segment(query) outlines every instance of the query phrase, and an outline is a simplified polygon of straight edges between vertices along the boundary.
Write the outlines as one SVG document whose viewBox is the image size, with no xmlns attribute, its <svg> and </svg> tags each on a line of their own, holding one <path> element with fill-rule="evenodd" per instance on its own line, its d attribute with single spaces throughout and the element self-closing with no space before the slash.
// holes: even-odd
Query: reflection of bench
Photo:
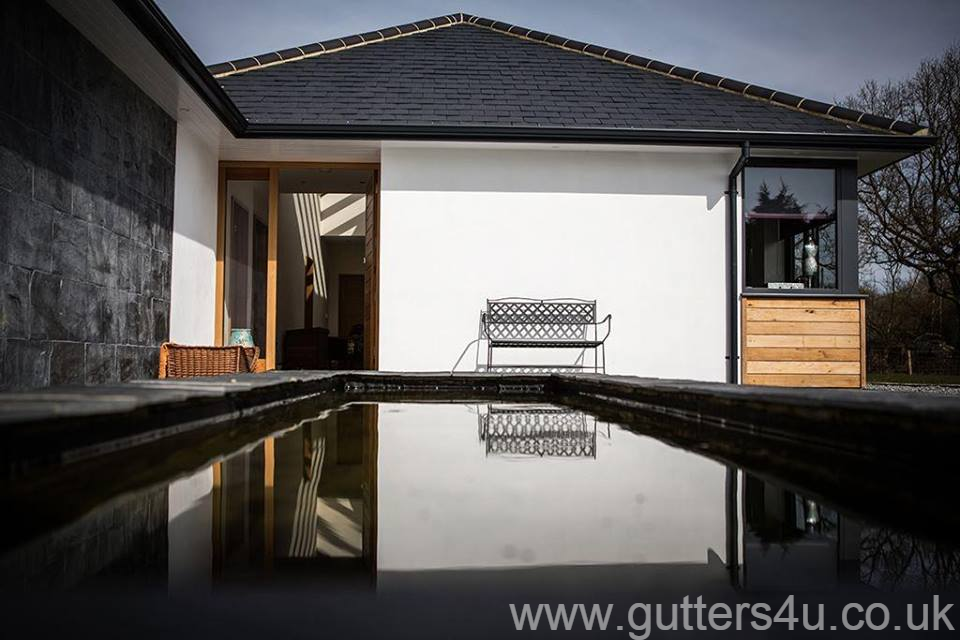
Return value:
<svg viewBox="0 0 960 640">
<path fill-rule="evenodd" d="M 488 406 L 486 412 L 480 412 L 478 418 L 480 439 L 485 445 L 486 454 L 550 457 L 596 457 L 597 428 L 595 418 L 590 418 L 582 412 L 547 406 L 516 406 L 504 407 Z"/>
<path fill-rule="evenodd" d="M 542 300 L 521 298 L 488 299 L 486 309 L 481 316 L 480 337 L 488 342 L 487 357 L 487 370 L 542 370 L 546 369 L 565 370 L 582 370 L 591 369 L 595 372 L 605 372 L 605 341 L 609 335 L 611 318 L 609 314 L 598 323 L 596 319 L 596 302 L 570 298 Z M 581 353 L 574 364 L 558 365 L 493 365 L 493 351 L 500 348 L 529 348 L 580 349 Z M 584 353 L 589 349 L 593 350 L 593 365 L 583 364 Z M 600 335 L 601 325 L 605 325 L 605 333 Z"/>
</svg>

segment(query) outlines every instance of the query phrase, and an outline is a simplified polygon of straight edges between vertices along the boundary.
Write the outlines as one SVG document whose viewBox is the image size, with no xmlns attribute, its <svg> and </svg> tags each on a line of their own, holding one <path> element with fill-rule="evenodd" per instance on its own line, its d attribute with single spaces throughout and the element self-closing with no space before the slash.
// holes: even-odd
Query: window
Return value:
<svg viewBox="0 0 960 640">
<path fill-rule="evenodd" d="M 744 176 L 745 246 L 745 285 L 752 288 L 789 289 L 838 289 L 837 213 L 837 173 L 835 169 L 800 168 L 747 167 Z"/>
</svg>

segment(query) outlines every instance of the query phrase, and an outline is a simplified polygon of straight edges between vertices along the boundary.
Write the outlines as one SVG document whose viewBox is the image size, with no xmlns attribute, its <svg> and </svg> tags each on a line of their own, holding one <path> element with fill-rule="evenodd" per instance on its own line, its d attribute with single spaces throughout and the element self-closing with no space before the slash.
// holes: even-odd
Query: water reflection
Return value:
<svg viewBox="0 0 960 640">
<path fill-rule="evenodd" d="M 858 558 L 859 525 L 810 499 L 755 477 L 745 476 L 744 510 L 747 528 L 744 541 L 743 586 L 749 589 L 794 589 L 830 587 L 849 579 L 849 569 L 851 562 L 855 568 Z"/>
<path fill-rule="evenodd" d="M 745 496 L 744 505 L 746 525 L 744 562 L 741 571 L 743 588 L 755 590 L 780 589 L 785 590 L 820 589 L 848 584 L 860 584 L 888 591 L 912 590 L 939 591 L 960 588 L 960 548 L 924 540 L 916 536 L 863 522 L 824 506 L 809 498 L 765 480 L 745 474 Z"/>
<path fill-rule="evenodd" d="M 294 572 L 323 563 L 362 572 L 375 564 L 373 525 L 373 489 L 377 412 L 375 405 L 352 407 L 303 424 L 281 435 L 268 438 L 250 449 L 212 465 L 212 533 L 213 577 L 221 580 L 248 579 L 259 570 Z M 196 534 L 202 538 L 206 533 L 200 528 Z"/>
<path fill-rule="evenodd" d="M 938 545 L 845 515 L 798 491 L 616 425 L 600 427 L 585 413 L 544 405 L 471 405 L 359 404 L 283 429 L 186 476 L 113 499 L 68 526 L 2 554 L 0 572 L 8 589 L 79 588 L 122 583 L 162 586 L 176 592 L 289 581 L 358 585 L 365 589 L 402 590 L 413 584 L 444 584 L 483 580 L 501 586 L 523 582 L 630 590 L 642 584 L 672 585 L 693 593 L 710 588 L 742 591 L 819 589 L 858 584 L 883 589 L 946 589 L 960 587 L 960 557 L 955 547 Z M 30 510 L 12 513 L 12 523 L 31 517 Z M 585 459 L 585 464 L 569 464 L 569 458 Z"/>
<path fill-rule="evenodd" d="M 484 446 L 486 454 L 547 457 L 596 458 L 597 440 L 597 419 L 580 411 L 545 405 L 487 405 L 478 411 L 479 439 Z"/>
</svg>

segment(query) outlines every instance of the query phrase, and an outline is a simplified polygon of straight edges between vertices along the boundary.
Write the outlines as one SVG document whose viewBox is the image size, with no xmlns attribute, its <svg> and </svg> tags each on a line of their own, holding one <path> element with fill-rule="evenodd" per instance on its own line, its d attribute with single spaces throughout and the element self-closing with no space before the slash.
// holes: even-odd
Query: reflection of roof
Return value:
<svg viewBox="0 0 960 640">
<path fill-rule="evenodd" d="M 919 126 L 816 101 L 719 76 L 483 18 L 460 13 L 312 44 L 211 66 L 229 96 L 250 123 L 288 125 L 477 126 L 481 127 L 640 130 L 685 130 L 741 132 L 916 134 L 923 131 Z"/>
</svg>

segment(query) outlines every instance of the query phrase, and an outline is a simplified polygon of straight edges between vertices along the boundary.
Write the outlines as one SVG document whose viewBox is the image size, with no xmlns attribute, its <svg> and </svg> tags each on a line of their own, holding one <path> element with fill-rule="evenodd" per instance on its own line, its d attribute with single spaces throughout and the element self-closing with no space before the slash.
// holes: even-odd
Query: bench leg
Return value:
<svg viewBox="0 0 960 640">
<path fill-rule="evenodd" d="M 492 362 L 492 358 L 493 348 L 488 341 L 487 358 L 487 364 L 486 368 L 487 372 L 491 372 Z"/>
<path fill-rule="evenodd" d="M 605 344 L 601 343 L 602 364 L 601 369 L 601 373 L 605 374 Z"/>
</svg>

